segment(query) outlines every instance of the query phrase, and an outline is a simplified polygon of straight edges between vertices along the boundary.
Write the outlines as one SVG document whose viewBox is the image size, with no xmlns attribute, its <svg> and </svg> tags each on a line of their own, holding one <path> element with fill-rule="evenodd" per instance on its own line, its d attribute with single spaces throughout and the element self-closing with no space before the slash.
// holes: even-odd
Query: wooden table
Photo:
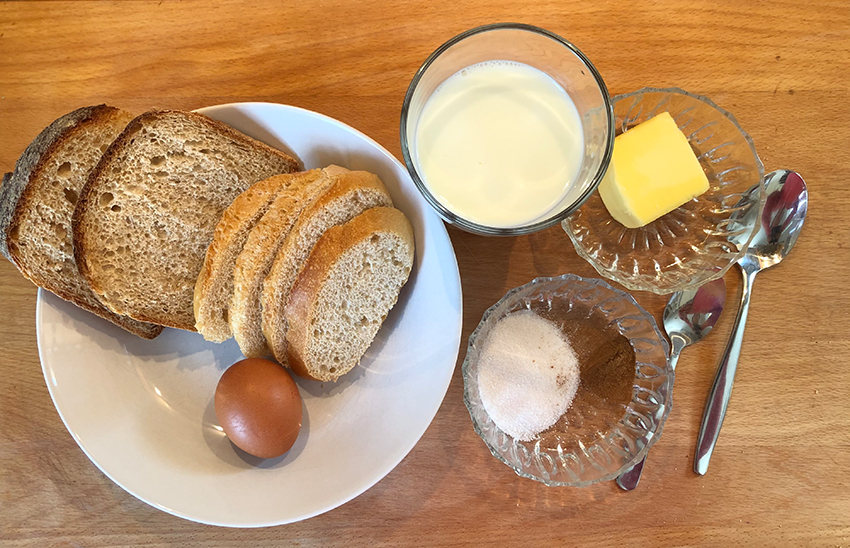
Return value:
<svg viewBox="0 0 850 548">
<path fill-rule="evenodd" d="M 612 482 L 585 488 L 550 488 L 519 477 L 493 458 L 474 432 L 463 402 L 459 366 L 438 415 L 419 443 L 394 471 L 362 496 L 324 515 L 291 525 L 256 530 L 224 529 L 183 521 L 140 502 L 107 479 L 76 446 L 53 407 L 39 367 L 34 320 L 36 289 L 6 261 L 0 262 L 0 538 L 2 546 L 185 546 L 579 545 L 588 546 L 651 545 L 850 546 L 850 294 L 846 287 L 850 264 L 850 152 L 850 10 L 843 0 L 749 2 L 676 0 L 664 2 L 460 0 L 454 3 L 313 0 L 274 2 L 140 0 L 131 2 L 17 2 L 0 4 L 0 170 L 11 170 L 24 147 L 53 119 L 80 106 L 104 102 L 138 112 L 155 106 L 188 109 L 236 101 L 274 101 L 318 111 L 357 127 L 400 157 L 398 122 L 402 100 L 412 74 L 434 48 L 458 32 L 485 23 L 514 20 L 542 26 L 570 39 L 593 60 L 614 95 L 646 86 L 676 86 L 708 96 L 733 113 L 752 136 L 768 170 L 784 167 L 802 172 L 810 188 L 810 209 L 802 237 L 789 259 L 757 281 L 732 402 L 709 473 L 703 478 L 692 473 L 693 450 L 703 405 L 735 314 L 724 313 L 714 335 L 684 352 L 677 371 L 675 407 L 636 492 L 624 493 Z M 449 228 L 462 276 L 464 324 L 460 361 L 468 336 L 485 310 L 509 289 L 536 277 L 567 273 L 596 276 L 557 227 L 533 235 L 502 239 L 478 237 Z M 637 292 L 636 299 L 659 318 L 666 298 Z M 729 307 L 737 300 L 739 273 L 728 273 Z"/>
</svg>

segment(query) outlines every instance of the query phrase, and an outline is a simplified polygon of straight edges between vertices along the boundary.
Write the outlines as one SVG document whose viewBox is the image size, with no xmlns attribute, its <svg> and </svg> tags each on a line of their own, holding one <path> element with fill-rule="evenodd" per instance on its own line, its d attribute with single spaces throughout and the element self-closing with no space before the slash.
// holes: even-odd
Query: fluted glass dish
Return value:
<svg viewBox="0 0 850 548">
<path fill-rule="evenodd" d="M 510 291 L 487 311 L 471 336 L 462 369 L 464 384 L 464 399 L 476 431 L 494 456 L 512 468 L 519 476 L 536 480 L 550 486 L 585 486 L 613 479 L 642 459 L 659 436 L 672 404 L 671 396 L 674 374 L 668 366 L 669 347 L 652 318 L 631 296 L 598 279 L 587 279 L 567 274 L 559 277 L 540 278 Z M 480 396 L 478 377 L 481 352 L 494 326 L 508 315 L 528 309 L 556 324 L 566 336 L 578 356 L 581 379 L 571 407 L 553 426 L 530 441 L 517 441 L 500 429 L 489 416 Z M 625 378 L 607 365 L 623 348 L 634 351 L 634 364 L 619 369 Z M 604 335 L 605 344 L 598 341 L 600 334 Z"/>
<path fill-rule="evenodd" d="M 688 139 L 709 180 L 709 190 L 644 227 L 628 229 L 612 218 L 597 192 L 578 210 L 562 222 L 562 227 L 571 239 L 579 255 L 585 259 L 603 276 L 619 283 L 629 289 L 664 294 L 697 287 L 721 276 L 742 256 L 758 228 L 757 223 L 739 222 L 761 214 L 765 198 L 764 169 L 750 137 L 739 125 L 734 117 L 707 98 L 675 88 L 665 89 L 647 88 L 613 98 L 616 135 L 665 111 L 669 112 Z"/>
</svg>

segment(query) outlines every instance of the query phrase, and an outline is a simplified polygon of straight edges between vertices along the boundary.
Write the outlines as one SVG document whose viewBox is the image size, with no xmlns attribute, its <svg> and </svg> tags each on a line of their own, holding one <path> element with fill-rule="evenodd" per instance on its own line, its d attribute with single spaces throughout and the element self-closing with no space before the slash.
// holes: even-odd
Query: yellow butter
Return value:
<svg viewBox="0 0 850 548">
<path fill-rule="evenodd" d="M 601 198 L 612 217 L 628 228 L 636 228 L 646 225 L 706 191 L 709 187 L 708 180 L 686 138 L 668 112 L 664 112 L 616 137 L 611 163 L 605 176 L 599 187 Z"/>
</svg>

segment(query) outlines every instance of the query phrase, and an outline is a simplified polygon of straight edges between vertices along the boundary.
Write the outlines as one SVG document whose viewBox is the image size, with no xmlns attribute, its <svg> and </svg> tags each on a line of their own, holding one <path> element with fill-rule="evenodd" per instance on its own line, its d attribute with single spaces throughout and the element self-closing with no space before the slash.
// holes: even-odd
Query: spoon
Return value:
<svg viewBox="0 0 850 548">
<path fill-rule="evenodd" d="M 731 336 L 721 361 L 707 401 L 699 433 L 695 455 L 694 471 L 702 476 L 706 473 L 726 412 L 737 367 L 754 279 L 757 273 L 779 263 L 792 249 L 801 231 L 807 210 L 807 191 L 805 183 L 801 176 L 794 171 L 778 170 L 766 175 L 766 199 L 761 219 L 759 230 L 749 245 L 746 254 L 738 262 L 743 274 L 743 289 L 740 307 L 733 326 Z"/>
<path fill-rule="evenodd" d="M 695 290 L 680 291 L 672 295 L 664 311 L 663 322 L 665 330 L 670 338 L 672 345 L 669 361 L 670 367 L 674 371 L 682 349 L 700 340 L 709 333 L 717 321 L 722 311 L 726 296 L 726 287 L 723 279 L 719 278 L 704 284 Z M 632 490 L 638 485 L 646 458 L 645 458 L 623 473 L 616 480 L 618 485 L 625 490 Z"/>
</svg>

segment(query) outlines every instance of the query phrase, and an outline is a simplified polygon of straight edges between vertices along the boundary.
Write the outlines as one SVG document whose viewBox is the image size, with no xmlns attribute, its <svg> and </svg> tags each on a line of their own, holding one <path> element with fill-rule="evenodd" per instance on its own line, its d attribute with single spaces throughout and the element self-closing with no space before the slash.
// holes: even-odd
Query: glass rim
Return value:
<svg viewBox="0 0 850 548">
<path fill-rule="evenodd" d="M 446 221 L 466 231 L 480 235 L 511 236 L 533 233 L 550 227 L 562 221 L 582 206 L 598 187 L 608 167 L 613 151 L 615 128 L 615 119 L 613 113 L 613 102 L 601 75 L 586 55 L 568 40 L 548 30 L 530 24 L 505 22 L 485 25 L 467 30 L 449 39 L 431 53 L 416 72 L 408 87 L 402 106 L 400 124 L 400 134 L 402 154 L 409 174 L 420 193 L 437 213 Z M 468 220 L 449 210 L 435 198 L 419 175 L 411 155 L 406 130 L 409 120 L 408 114 L 413 96 L 424 74 L 439 57 L 454 45 L 477 34 L 499 30 L 519 30 L 541 35 L 553 40 L 563 46 L 577 57 L 589 71 L 600 91 L 607 119 L 608 137 L 600 165 L 587 189 L 573 202 L 563 209 L 544 219 L 532 223 L 514 227 L 495 227 L 481 224 Z"/>
</svg>

